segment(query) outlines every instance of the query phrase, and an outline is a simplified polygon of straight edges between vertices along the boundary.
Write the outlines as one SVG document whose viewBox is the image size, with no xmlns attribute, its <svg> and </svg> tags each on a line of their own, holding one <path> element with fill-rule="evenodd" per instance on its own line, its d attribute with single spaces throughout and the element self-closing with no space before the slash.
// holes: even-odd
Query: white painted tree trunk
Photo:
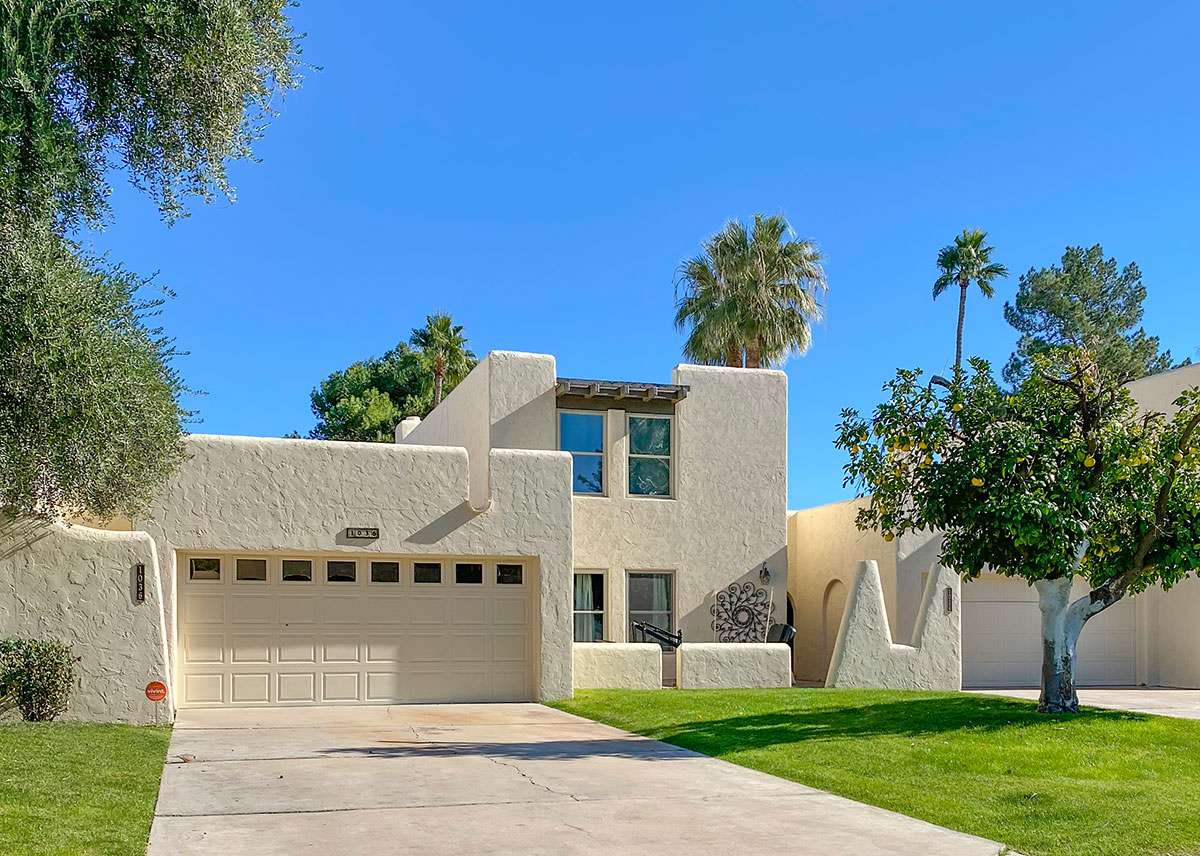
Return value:
<svg viewBox="0 0 1200 856">
<path fill-rule="evenodd" d="M 1034 583 L 1038 593 L 1043 645 L 1042 685 L 1038 708 L 1039 712 L 1078 712 L 1078 700 L 1075 683 L 1076 647 L 1086 616 L 1083 610 L 1071 608 L 1070 596 L 1072 585 L 1072 577 L 1062 579 L 1040 580 Z"/>
</svg>

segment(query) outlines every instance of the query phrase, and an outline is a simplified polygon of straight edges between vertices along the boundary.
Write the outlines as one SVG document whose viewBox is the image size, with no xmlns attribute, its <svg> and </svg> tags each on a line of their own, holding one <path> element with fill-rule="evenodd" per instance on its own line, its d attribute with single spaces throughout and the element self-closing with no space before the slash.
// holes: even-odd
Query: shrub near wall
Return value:
<svg viewBox="0 0 1200 856">
<path fill-rule="evenodd" d="M 75 660 L 69 646 L 55 641 L 28 639 L 0 639 L 0 703 L 15 704 L 27 722 L 49 721 L 65 711 L 75 682 Z"/>
</svg>

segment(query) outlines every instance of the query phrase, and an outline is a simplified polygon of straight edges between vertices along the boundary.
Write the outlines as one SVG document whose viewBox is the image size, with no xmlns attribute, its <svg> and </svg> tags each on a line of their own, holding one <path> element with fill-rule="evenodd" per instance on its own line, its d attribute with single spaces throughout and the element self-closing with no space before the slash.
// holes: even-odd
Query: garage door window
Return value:
<svg viewBox="0 0 1200 856">
<path fill-rule="evenodd" d="M 189 578 L 194 581 L 215 580 L 220 580 L 221 574 L 221 560 L 217 558 L 190 558 L 189 563 Z"/>
<path fill-rule="evenodd" d="M 250 559 L 238 558 L 235 564 L 235 578 L 239 581 L 258 581 L 265 582 L 267 578 L 267 561 L 263 559 Z"/>
<path fill-rule="evenodd" d="M 414 565 L 414 583 L 437 584 L 441 583 L 441 564 L 436 562 L 416 562 Z"/>
<path fill-rule="evenodd" d="M 356 563 L 353 561 L 327 561 L 327 582 L 356 582 Z"/>
<path fill-rule="evenodd" d="M 523 566 L 519 564 L 497 564 L 497 584 L 504 585 L 521 585 L 523 582 Z"/>
<path fill-rule="evenodd" d="M 399 583 L 400 566 L 398 562 L 378 561 L 373 561 L 371 564 L 371 582 L 376 583 Z"/>
<path fill-rule="evenodd" d="M 286 559 L 282 561 L 282 580 L 285 582 L 312 582 L 312 560 L 288 560 Z"/>
<path fill-rule="evenodd" d="M 457 563 L 455 567 L 455 580 L 456 584 L 482 584 L 483 580 L 483 565 L 478 563 Z"/>
</svg>

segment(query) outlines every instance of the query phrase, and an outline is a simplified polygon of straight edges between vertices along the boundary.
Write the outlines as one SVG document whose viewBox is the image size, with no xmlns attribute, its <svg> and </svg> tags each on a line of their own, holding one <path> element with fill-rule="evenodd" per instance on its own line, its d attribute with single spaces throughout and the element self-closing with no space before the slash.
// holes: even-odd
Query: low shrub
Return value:
<svg viewBox="0 0 1200 856">
<path fill-rule="evenodd" d="M 19 709 L 24 720 L 34 722 L 49 721 L 65 711 L 75 682 L 75 659 L 72 655 L 70 646 L 56 641 L 11 638 L 0 640 L 0 702 L 14 704 Z"/>
</svg>

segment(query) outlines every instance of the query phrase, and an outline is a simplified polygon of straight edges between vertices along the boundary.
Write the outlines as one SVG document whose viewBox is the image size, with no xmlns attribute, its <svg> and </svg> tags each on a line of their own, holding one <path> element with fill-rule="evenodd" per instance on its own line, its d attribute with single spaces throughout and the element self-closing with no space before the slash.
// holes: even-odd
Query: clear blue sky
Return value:
<svg viewBox="0 0 1200 856">
<path fill-rule="evenodd" d="M 1194 267 L 1200 222 L 1199 10 L 1186 4 L 1070 3 L 604 3 L 304 3 L 294 13 L 308 61 L 316 65 L 257 148 L 261 163 L 236 166 L 237 203 L 193 206 L 193 216 L 168 229 L 148 202 L 117 180 L 114 223 L 93 243 L 178 292 L 161 320 L 186 352 L 177 367 L 205 396 L 191 401 L 203 420 L 196 431 L 274 436 L 311 427 L 308 392 L 328 372 L 394 346 L 432 310 L 447 309 L 465 326 L 475 350 L 510 349 L 555 354 L 560 375 L 665 382 L 680 359 L 681 336 L 672 329 L 674 270 L 725 219 L 783 210 L 799 233 L 817 240 L 828 255 L 828 318 L 808 355 L 790 360 L 790 506 L 801 507 L 842 499 L 841 456 L 830 443 L 841 407 L 869 408 L 897 365 L 943 371 L 953 359 L 955 296 L 930 301 L 936 251 L 964 227 L 983 227 L 1013 273 L 1057 262 L 1065 245 L 1099 243 L 1122 263 L 1137 260 L 1149 289 L 1145 325 L 1179 356 L 1196 356 L 1199 297 Z M 1014 342 L 1000 311 L 1016 287 L 1015 275 L 989 304 L 973 294 L 968 307 L 965 350 L 1003 362 Z"/>
</svg>

